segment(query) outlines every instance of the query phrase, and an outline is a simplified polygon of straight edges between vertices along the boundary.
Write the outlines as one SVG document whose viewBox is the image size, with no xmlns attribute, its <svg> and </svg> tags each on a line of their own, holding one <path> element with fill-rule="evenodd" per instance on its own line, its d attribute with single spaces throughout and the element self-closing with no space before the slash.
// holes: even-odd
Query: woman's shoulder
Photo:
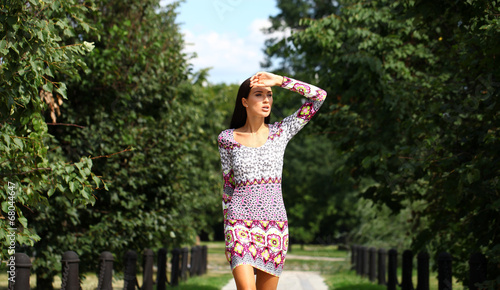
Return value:
<svg viewBox="0 0 500 290">
<path fill-rule="evenodd" d="M 218 136 L 219 141 L 220 140 L 223 139 L 229 139 L 229 138 L 231 135 L 234 129 L 226 129 L 222 131 L 221 132 Z"/>
<path fill-rule="evenodd" d="M 229 145 L 233 143 L 232 141 L 233 137 L 232 138 L 233 130 L 234 129 L 225 129 L 227 130 L 223 130 L 218 136 L 218 141 L 219 147 L 223 147 L 225 148 L 229 146 Z"/>
</svg>

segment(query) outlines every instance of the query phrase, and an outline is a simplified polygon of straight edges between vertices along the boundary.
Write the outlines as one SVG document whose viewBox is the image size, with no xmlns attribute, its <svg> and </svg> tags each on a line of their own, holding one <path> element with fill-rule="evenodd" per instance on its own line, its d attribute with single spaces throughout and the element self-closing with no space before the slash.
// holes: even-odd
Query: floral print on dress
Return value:
<svg viewBox="0 0 500 290">
<path fill-rule="evenodd" d="M 234 245 L 233 251 L 234 253 L 241 257 L 243 257 L 244 251 L 244 247 L 242 243 L 238 242 L 239 241 L 235 242 L 235 247 Z"/>
<path fill-rule="evenodd" d="M 224 174 L 223 175 L 224 183 L 224 187 L 229 187 L 233 188 L 235 187 L 234 176 L 234 171 L 232 170 L 231 169 L 228 173 Z"/>
<path fill-rule="evenodd" d="M 310 89 L 311 90 L 309 86 L 303 83 L 297 83 L 293 86 L 292 90 L 297 92 L 303 95 L 310 93 Z"/>
<path fill-rule="evenodd" d="M 241 242 L 244 243 L 248 243 L 250 241 L 249 232 L 247 230 L 243 229 L 236 229 L 235 231 L 236 235 L 236 239 Z"/>
<path fill-rule="evenodd" d="M 251 233 L 252 238 L 252 242 L 258 246 L 261 247 L 265 246 L 266 240 L 264 234 L 258 232 L 256 233 Z"/>
<path fill-rule="evenodd" d="M 234 239 L 233 232 L 234 231 L 231 230 L 227 231 L 225 236 L 227 237 L 225 239 L 226 245 L 227 246 L 233 243 Z"/>
<path fill-rule="evenodd" d="M 302 119 L 306 121 L 308 121 L 314 116 L 316 112 L 314 111 L 313 104 L 311 103 L 305 103 L 300 109 L 297 115 L 297 117 Z"/>
<path fill-rule="evenodd" d="M 281 238 L 279 235 L 273 234 L 271 234 L 267 236 L 268 245 L 269 247 L 272 251 L 276 251 L 281 250 Z"/>
<path fill-rule="evenodd" d="M 257 258 L 258 252 L 257 247 L 253 244 L 251 244 L 248 248 L 248 250 L 252 256 L 253 259 L 255 260 Z"/>
</svg>

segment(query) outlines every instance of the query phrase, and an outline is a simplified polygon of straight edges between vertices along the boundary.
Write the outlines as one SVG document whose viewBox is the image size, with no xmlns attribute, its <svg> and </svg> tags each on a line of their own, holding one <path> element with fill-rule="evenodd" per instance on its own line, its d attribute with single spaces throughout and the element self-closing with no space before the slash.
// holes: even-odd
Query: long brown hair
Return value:
<svg viewBox="0 0 500 290">
<path fill-rule="evenodd" d="M 247 113 L 245 108 L 242 103 L 242 98 L 248 98 L 249 94 L 251 90 L 250 83 L 250 78 L 248 78 L 240 85 L 237 96 L 235 106 L 230 124 L 230 128 L 235 129 L 239 128 L 245 125 L 247 117 Z M 265 124 L 270 124 L 270 115 L 264 119 Z"/>
</svg>

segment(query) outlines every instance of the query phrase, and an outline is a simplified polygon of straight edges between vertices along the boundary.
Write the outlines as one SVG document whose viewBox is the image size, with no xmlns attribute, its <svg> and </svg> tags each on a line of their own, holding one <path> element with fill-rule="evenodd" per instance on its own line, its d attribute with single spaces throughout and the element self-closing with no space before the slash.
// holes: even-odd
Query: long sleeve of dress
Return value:
<svg viewBox="0 0 500 290">
<path fill-rule="evenodd" d="M 317 112 L 324 102 L 327 95 L 326 91 L 313 85 L 287 77 L 284 77 L 284 81 L 280 87 L 299 93 L 308 99 L 294 114 L 293 114 L 283 119 L 282 124 L 286 130 L 285 130 L 288 134 L 287 139 L 289 140 L 303 128 Z"/>
<path fill-rule="evenodd" d="M 231 156 L 230 151 L 233 145 L 229 141 L 230 139 L 226 131 L 219 134 L 218 143 L 218 147 L 220 155 L 223 178 L 223 209 L 224 219 L 227 215 L 227 203 L 231 198 L 233 194 L 235 187 L 234 172 L 232 166 Z"/>
</svg>

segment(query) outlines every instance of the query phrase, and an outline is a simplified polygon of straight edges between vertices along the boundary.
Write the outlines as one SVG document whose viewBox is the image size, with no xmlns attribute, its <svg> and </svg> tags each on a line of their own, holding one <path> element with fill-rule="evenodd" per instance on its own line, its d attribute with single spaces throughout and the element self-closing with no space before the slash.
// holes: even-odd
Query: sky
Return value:
<svg viewBox="0 0 500 290">
<path fill-rule="evenodd" d="M 177 21 L 185 38 L 187 53 L 195 52 L 198 56 L 190 61 L 193 65 L 195 71 L 205 68 L 210 68 L 208 80 L 211 84 L 224 83 L 240 83 L 255 73 L 262 70 L 260 64 L 264 59 L 263 51 L 265 39 L 271 37 L 264 34 L 260 29 L 270 26 L 269 16 L 278 14 L 279 10 L 276 6 L 276 0 L 184 0 L 177 9 L 178 14 Z M 162 6 L 175 0 L 161 0 Z"/>
</svg>

